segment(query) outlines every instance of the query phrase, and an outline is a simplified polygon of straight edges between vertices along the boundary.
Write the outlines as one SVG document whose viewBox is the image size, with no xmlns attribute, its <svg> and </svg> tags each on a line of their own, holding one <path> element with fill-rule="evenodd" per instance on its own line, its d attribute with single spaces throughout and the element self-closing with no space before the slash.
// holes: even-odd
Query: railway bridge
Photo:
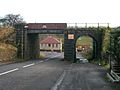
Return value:
<svg viewBox="0 0 120 90">
<path fill-rule="evenodd" d="M 92 58 L 101 58 L 102 42 L 103 33 L 99 30 L 101 29 L 98 22 L 98 26 L 95 28 L 90 27 L 88 28 L 86 23 L 86 27 L 77 27 L 77 25 L 74 27 L 69 27 L 68 28 L 67 23 L 29 23 L 25 24 L 19 24 L 15 25 L 16 31 L 16 43 L 18 47 L 18 57 L 20 58 L 27 59 L 34 58 L 32 59 L 39 58 L 40 49 L 39 48 L 39 34 L 64 34 L 64 59 L 67 60 L 71 60 L 75 62 L 76 60 L 76 43 L 77 39 L 81 36 L 88 36 L 92 38 L 93 40 L 93 51 Z"/>
</svg>

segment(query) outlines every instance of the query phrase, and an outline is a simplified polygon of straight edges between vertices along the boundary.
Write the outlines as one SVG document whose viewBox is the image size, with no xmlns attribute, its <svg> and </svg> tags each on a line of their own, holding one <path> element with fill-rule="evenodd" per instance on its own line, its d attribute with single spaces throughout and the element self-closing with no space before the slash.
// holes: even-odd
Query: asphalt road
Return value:
<svg viewBox="0 0 120 90">
<path fill-rule="evenodd" d="M 3 65 L 0 66 L 0 90 L 120 90 L 119 88 L 120 88 L 118 84 L 114 84 L 109 82 L 106 78 L 106 72 L 101 66 L 95 65 L 88 63 L 83 64 L 77 63 L 72 63 L 68 61 L 61 61 L 61 54 L 55 55 L 55 54 L 51 56 L 51 59 L 39 60 L 33 60 L 25 62 L 11 64 Z"/>
</svg>

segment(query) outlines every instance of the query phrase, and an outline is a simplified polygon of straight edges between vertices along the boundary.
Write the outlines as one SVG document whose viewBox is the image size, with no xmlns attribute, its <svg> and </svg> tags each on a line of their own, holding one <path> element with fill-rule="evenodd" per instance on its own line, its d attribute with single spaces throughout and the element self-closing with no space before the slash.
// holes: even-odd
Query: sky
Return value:
<svg viewBox="0 0 120 90">
<path fill-rule="evenodd" d="M 110 25 L 111 27 L 115 27 L 120 26 L 120 10 L 119 12 L 120 6 L 120 0 L 0 0 L 0 17 L 4 17 L 7 14 L 20 14 L 27 23 L 110 23 Z"/>
</svg>

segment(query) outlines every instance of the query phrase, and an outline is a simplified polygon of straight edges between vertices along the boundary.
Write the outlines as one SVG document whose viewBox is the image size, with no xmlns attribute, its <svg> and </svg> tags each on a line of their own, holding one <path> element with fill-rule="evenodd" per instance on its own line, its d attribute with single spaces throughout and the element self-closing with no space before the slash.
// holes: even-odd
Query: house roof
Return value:
<svg viewBox="0 0 120 90">
<path fill-rule="evenodd" d="M 50 36 L 48 36 L 48 37 L 44 39 L 41 41 L 40 40 L 40 44 L 60 44 L 61 43 L 57 38 Z"/>
</svg>

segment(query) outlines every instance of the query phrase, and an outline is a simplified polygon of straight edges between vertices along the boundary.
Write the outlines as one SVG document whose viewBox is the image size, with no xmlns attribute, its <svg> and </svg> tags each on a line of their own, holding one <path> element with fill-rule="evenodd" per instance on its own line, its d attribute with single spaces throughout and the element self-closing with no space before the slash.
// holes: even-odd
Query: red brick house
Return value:
<svg viewBox="0 0 120 90">
<path fill-rule="evenodd" d="M 60 51 L 61 53 L 62 49 L 62 42 L 56 38 L 51 36 L 49 36 L 41 41 L 40 42 L 40 50 L 43 51 Z"/>
</svg>

